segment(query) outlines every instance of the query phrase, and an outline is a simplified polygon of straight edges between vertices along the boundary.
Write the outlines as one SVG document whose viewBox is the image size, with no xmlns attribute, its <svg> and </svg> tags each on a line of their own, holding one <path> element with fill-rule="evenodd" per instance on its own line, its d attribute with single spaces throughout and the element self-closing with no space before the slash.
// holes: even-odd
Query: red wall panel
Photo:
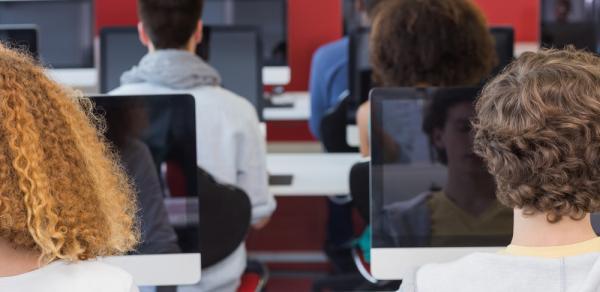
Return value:
<svg viewBox="0 0 600 292">
<path fill-rule="evenodd" d="M 288 90 L 307 90 L 308 82 L 310 67 L 310 61 L 315 50 L 322 44 L 338 39 L 342 36 L 342 29 L 341 0 L 288 0 L 288 32 L 289 62 L 292 72 L 292 78 L 291 83 L 287 86 Z"/>
<path fill-rule="evenodd" d="M 516 41 L 534 42 L 538 40 L 539 34 L 540 4 L 540 0 L 474 0 L 484 12 L 490 24 L 495 25 L 512 25 L 515 29 L 516 37 Z"/>
<path fill-rule="evenodd" d="M 96 27 L 97 31 L 106 26 L 114 26 L 133 25 L 137 24 L 136 0 L 95 0 L 96 10 Z"/>
</svg>

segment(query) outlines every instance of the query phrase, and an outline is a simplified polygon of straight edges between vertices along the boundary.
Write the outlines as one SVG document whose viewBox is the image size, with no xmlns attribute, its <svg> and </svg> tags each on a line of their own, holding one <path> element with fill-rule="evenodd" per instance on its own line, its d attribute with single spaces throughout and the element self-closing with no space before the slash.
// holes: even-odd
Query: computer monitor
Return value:
<svg viewBox="0 0 600 292">
<path fill-rule="evenodd" d="M 204 4 L 204 10 L 202 18 L 204 23 L 208 25 L 229 26 L 251 26 L 257 28 L 263 43 L 262 52 L 263 59 L 266 66 L 287 66 L 287 0 L 207 0 Z"/>
<path fill-rule="evenodd" d="M 34 58 L 38 60 L 38 40 L 37 27 L 34 25 L 0 25 L 0 41 L 10 46 L 11 47 L 16 48 L 24 52 L 26 52 Z"/>
<path fill-rule="evenodd" d="M 220 73 L 223 87 L 228 89 L 245 98 L 253 104 L 261 121 L 264 104 L 262 80 L 262 65 L 261 44 L 257 30 L 250 27 L 205 26 L 203 40 L 196 52 Z M 100 59 L 99 78 L 100 92 L 106 93 L 120 86 L 120 78 L 123 73 L 138 64 L 139 60 L 147 53 L 147 49 L 140 43 L 136 27 L 115 27 L 102 29 L 100 33 Z"/>
<path fill-rule="evenodd" d="M 354 101 L 353 103 L 357 106 L 368 100 L 369 92 L 375 85 L 372 80 L 372 70 L 369 57 L 369 40 L 370 28 L 360 28 L 349 34 L 349 92 L 350 96 Z M 498 66 L 492 71 L 492 75 L 496 74 L 513 60 L 514 56 L 514 31 L 512 27 L 491 27 L 490 32 L 495 41 L 495 47 L 499 62 Z"/>
<path fill-rule="evenodd" d="M 370 32 L 370 28 L 359 28 L 350 33 L 349 38 L 349 61 L 348 65 L 349 79 L 349 91 L 350 97 L 354 100 L 354 104 L 356 108 L 361 104 L 368 99 L 369 92 L 373 86 L 372 75 L 372 69 L 370 61 L 370 51 L 369 46 Z"/>
<path fill-rule="evenodd" d="M 91 96 L 95 113 L 106 120 L 106 128 L 105 137 L 117 154 L 121 164 L 133 183 L 139 210 L 137 219 L 140 224 L 142 241 L 130 255 L 106 258 L 107 262 L 120 266 L 132 274 L 137 285 L 146 286 L 179 285 L 194 284 L 200 280 L 200 233 L 197 183 L 195 113 L 194 98 L 190 95 L 146 95 L 142 96 Z"/>
<path fill-rule="evenodd" d="M 572 45 L 579 49 L 586 49 L 593 52 L 598 52 L 598 35 L 600 32 L 597 28 L 599 24 L 598 12 L 600 11 L 600 1 L 594 0 L 541 0 L 541 24 L 540 37 L 542 47 L 549 47 L 562 48 L 568 45 Z"/>
<path fill-rule="evenodd" d="M 33 24 L 39 29 L 39 54 L 42 62 L 54 68 L 78 68 L 93 67 L 94 12 L 94 0 L 54 0 L 50 1 L 30 0 L 0 0 L 0 25 Z"/>
<path fill-rule="evenodd" d="M 489 29 L 495 41 L 495 47 L 498 60 L 498 65 L 492 70 L 492 75 L 496 75 L 509 64 L 514 60 L 514 50 L 515 44 L 514 29 L 511 27 L 505 26 L 507 27 L 493 27 Z"/>
<path fill-rule="evenodd" d="M 474 154 L 472 149 L 473 139 L 470 122 L 474 114 L 474 102 L 479 93 L 480 88 L 375 88 L 371 94 L 371 141 L 372 145 L 371 168 L 371 188 L 372 236 L 371 267 L 374 277 L 378 279 L 398 280 L 406 276 L 414 268 L 427 263 L 449 261 L 474 251 L 494 251 L 509 244 L 512 236 L 512 209 L 503 206 L 496 200 L 494 179 L 488 172 L 483 160 Z"/>
</svg>

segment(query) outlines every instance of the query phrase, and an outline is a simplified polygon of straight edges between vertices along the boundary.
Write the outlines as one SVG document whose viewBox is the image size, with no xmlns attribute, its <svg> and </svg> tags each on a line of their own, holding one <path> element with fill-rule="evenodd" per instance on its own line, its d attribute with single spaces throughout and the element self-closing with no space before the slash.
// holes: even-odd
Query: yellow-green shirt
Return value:
<svg viewBox="0 0 600 292">
<path fill-rule="evenodd" d="M 550 258 L 557 258 L 574 256 L 591 253 L 596 253 L 600 252 L 600 237 L 578 243 L 569 245 L 541 247 L 531 247 L 514 245 L 510 245 L 500 253 L 504 254 L 520 256 L 528 256 Z"/>
<path fill-rule="evenodd" d="M 486 210 L 477 216 L 472 215 L 459 207 L 453 202 L 442 192 L 435 192 L 429 199 L 427 203 L 431 213 L 431 232 L 432 238 L 431 243 L 433 246 L 458 245 L 464 244 L 464 240 L 471 241 L 469 238 L 480 238 L 484 237 L 505 238 L 509 241 L 512 234 L 513 216 L 513 210 L 502 205 L 497 201 L 493 202 Z"/>
</svg>

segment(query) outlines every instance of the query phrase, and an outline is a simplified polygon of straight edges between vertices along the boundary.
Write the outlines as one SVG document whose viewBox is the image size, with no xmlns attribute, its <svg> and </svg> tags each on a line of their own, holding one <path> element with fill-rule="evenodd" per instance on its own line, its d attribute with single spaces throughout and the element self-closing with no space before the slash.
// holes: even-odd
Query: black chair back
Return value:
<svg viewBox="0 0 600 292">
<path fill-rule="evenodd" d="M 337 105 L 329 110 L 323 117 L 320 124 L 321 141 L 324 147 L 326 152 L 333 153 L 339 153 L 358 152 L 358 147 L 349 146 L 346 140 L 346 130 L 348 123 L 348 111 L 351 104 L 351 100 L 347 95 L 339 101 Z"/>
</svg>

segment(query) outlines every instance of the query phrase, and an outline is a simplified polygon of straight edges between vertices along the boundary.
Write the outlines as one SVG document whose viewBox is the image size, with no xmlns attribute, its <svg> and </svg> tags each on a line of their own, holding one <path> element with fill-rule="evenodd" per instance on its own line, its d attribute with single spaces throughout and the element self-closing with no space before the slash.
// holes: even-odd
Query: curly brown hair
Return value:
<svg viewBox="0 0 600 292">
<path fill-rule="evenodd" d="M 494 41 L 486 25 L 486 21 L 482 13 L 471 0 L 396 0 L 382 2 L 377 8 L 371 34 L 371 61 L 373 65 L 373 76 L 376 83 L 382 86 L 414 86 L 421 83 L 437 86 L 476 85 L 489 74 L 497 62 Z"/>
<path fill-rule="evenodd" d="M 498 200 L 512 208 L 519 208 L 530 214 L 545 213 L 549 222 L 559 222 L 563 216 L 580 219 L 593 212 L 600 210 L 600 57 L 570 47 L 564 50 L 545 50 L 535 53 L 524 53 L 485 87 L 476 105 L 476 119 L 473 124 L 476 131 L 474 147 L 476 152 L 486 160 L 490 171 L 496 178 Z"/>
<path fill-rule="evenodd" d="M 36 66 L 28 56 L 5 48 L 0 43 L 0 237 L 15 247 L 39 252 L 41 263 L 47 263 L 57 259 L 74 261 L 124 253 L 133 248 L 139 237 L 134 217 L 136 210 L 133 189 L 117 161 L 114 152 L 108 148 L 102 135 L 102 122 L 92 114 L 92 105 L 89 100 L 76 93 L 61 87 L 47 77 L 43 68 Z"/>
</svg>

